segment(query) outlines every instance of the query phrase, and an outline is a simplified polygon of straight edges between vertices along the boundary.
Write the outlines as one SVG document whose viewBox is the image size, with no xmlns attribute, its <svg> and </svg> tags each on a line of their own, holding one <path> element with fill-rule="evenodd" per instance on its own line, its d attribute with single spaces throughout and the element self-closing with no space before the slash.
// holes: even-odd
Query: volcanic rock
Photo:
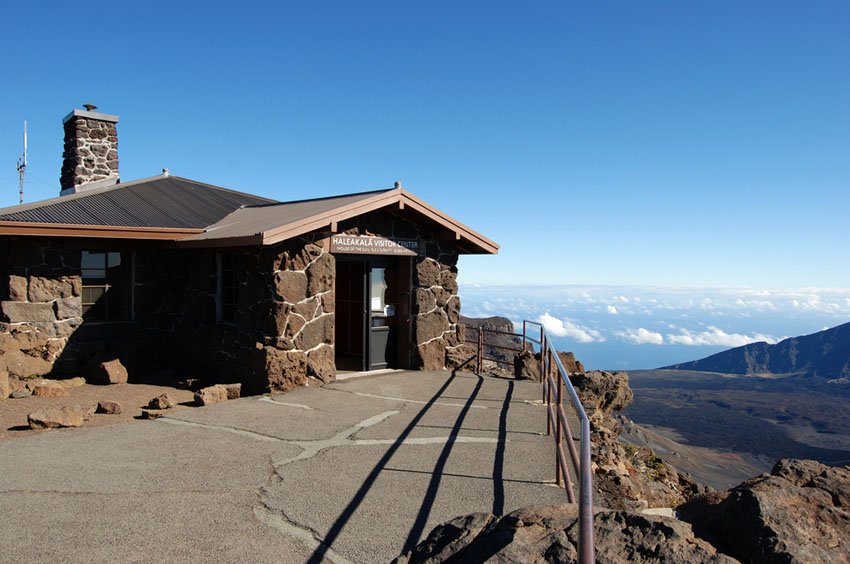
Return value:
<svg viewBox="0 0 850 564">
<path fill-rule="evenodd" d="M 200 406 L 204 406 L 226 402 L 228 399 L 228 390 L 224 386 L 218 385 L 203 388 L 194 394 L 194 398 L 196 403 Z"/>
<path fill-rule="evenodd" d="M 73 406 L 66 406 L 59 409 L 46 409 L 35 412 L 28 415 L 28 421 L 29 425 L 32 429 L 45 428 L 75 427 L 81 427 L 86 418 L 86 412 L 78 405 Z"/>
<path fill-rule="evenodd" d="M 92 371 L 92 380 L 97 383 L 108 384 L 127 383 L 128 379 L 128 372 L 119 359 L 115 359 L 102 362 Z"/>
<path fill-rule="evenodd" d="M 850 467 L 832 468 L 814 461 L 785 459 L 778 462 L 770 473 L 751 479 L 718 496 L 697 498 L 679 509 L 682 518 L 693 523 L 695 532 L 742 561 L 757 562 L 849 562 L 847 540 L 850 536 L 850 507 L 848 503 L 850 488 Z"/>
<path fill-rule="evenodd" d="M 96 412 L 104 414 L 120 414 L 123 412 L 123 408 L 121 404 L 117 401 L 105 400 L 101 400 L 97 405 Z"/>
</svg>

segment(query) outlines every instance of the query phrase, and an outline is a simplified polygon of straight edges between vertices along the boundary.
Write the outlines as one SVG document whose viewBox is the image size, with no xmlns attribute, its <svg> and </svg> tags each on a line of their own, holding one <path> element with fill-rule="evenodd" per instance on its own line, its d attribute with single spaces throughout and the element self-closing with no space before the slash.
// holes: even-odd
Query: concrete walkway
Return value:
<svg viewBox="0 0 850 564">
<path fill-rule="evenodd" d="M 27 438 L 0 442 L 0 530 L 3 534 L 0 562 L 387 562 L 426 535 L 434 525 L 457 515 L 475 511 L 505 513 L 527 504 L 565 502 L 564 490 L 552 486 L 554 453 L 551 438 L 545 436 L 545 414 L 538 384 L 447 372 L 402 372 L 336 382 L 322 388 L 307 388 L 272 397 L 245 398 L 210 407 L 182 411 L 155 421 L 107 427 L 59 430 Z"/>
</svg>

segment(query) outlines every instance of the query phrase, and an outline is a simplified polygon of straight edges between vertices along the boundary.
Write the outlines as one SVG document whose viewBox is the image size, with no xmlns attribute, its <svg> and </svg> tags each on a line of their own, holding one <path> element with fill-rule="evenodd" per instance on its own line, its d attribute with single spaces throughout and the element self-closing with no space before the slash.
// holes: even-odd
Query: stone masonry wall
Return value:
<svg viewBox="0 0 850 564">
<path fill-rule="evenodd" d="M 10 375 L 26 378 L 51 372 L 54 364 L 60 358 L 71 336 L 82 322 L 81 299 L 80 252 L 65 249 L 61 240 L 2 238 L 0 242 L 0 371 L 8 371 Z"/>
<path fill-rule="evenodd" d="M 270 265 L 268 280 L 271 291 L 262 343 L 258 343 L 253 370 L 257 379 L 266 379 L 269 390 L 285 390 L 306 385 L 310 382 L 327 383 L 336 377 L 334 350 L 335 304 L 334 285 L 336 268 L 333 256 L 318 243 L 317 238 L 307 237 L 286 242 L 264 252 L 261 259 Z"/>
<path fill-rule="evenodd" d="M 118 144 L 116 122 L 73 116 L 64 125 L 65 134 L 64 143 L 63 162 L 60 178 L 60 186 L 64 189 L 99 180 L 118 177 Z"/>
</svg>

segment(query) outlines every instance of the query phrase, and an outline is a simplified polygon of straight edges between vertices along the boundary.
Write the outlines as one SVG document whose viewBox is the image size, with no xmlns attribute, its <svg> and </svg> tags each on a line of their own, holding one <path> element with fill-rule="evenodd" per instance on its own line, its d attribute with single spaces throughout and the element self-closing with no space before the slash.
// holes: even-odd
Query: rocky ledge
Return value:
<svg viewBox="0 0 850 564">
<path fill-rule="evenodd" d="M 636 449 L 619 441 L 621 417 L 614 414 L 633 401 L 627 373 L 585 372 L 570 375 L 590 420 L 594 482 L 594 531 L 597 562 L 613 563 L 630 562 L 766 562 L 771 563 L 850 562 L 850 467 L 836 468 L 805 460 L 781 460 L 770 473 L 759 476 L 721 493 L 697 483 L 656 456 L 650 448 Z M 481 513 L 460 516 L 436 527 L 422 543 L 395 560 L 398 564 L 456 562 L 577 562 L 578 530 L 576 505 L 565 504 L 553 506 L 528 506 L 503 516 Z"/>
</svg>

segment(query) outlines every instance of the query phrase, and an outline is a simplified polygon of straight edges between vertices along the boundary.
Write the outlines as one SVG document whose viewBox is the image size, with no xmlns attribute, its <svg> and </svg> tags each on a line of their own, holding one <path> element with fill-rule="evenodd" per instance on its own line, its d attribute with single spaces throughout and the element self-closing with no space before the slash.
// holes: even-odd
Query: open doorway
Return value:
<svg viewBox="0 0 850 564">
<path fill-rule="evenodd" d="M 363 371 L 387 368 L 408 368 L 410 364 L 410 320 L 411 260 L 406 257 L 359 256 L 337 255 L 336 276 L 336 310 L 335 339 L 337 371 Z"/>
</svg>

